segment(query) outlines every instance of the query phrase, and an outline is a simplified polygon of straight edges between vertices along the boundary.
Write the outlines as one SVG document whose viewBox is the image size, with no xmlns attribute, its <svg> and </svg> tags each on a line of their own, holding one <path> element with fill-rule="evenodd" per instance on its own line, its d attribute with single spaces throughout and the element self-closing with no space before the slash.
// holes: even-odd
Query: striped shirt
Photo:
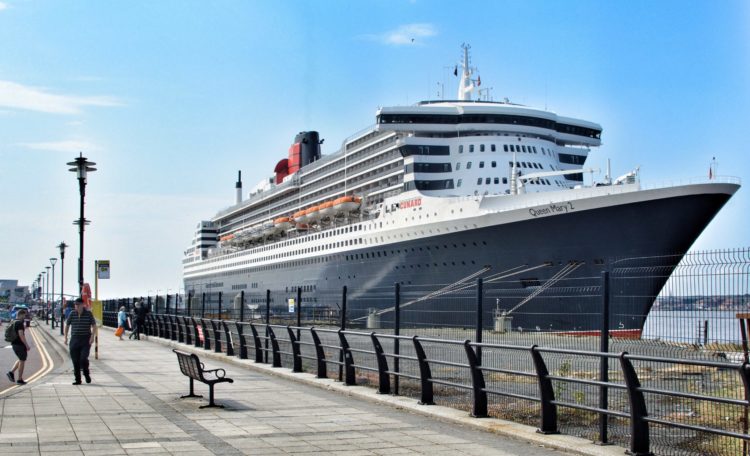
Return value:
<svg viewBox="0 0 750 456">
<path fill-rule="evenodd" d="M 96 323 L 92 313 L 88 310 L 84 309 L 80 316 L 75 310 L 71 312 L 66 322 L 70 337 L 83 336 L 91 336 L 91 327 L 95 325 Z"/>
</svg>

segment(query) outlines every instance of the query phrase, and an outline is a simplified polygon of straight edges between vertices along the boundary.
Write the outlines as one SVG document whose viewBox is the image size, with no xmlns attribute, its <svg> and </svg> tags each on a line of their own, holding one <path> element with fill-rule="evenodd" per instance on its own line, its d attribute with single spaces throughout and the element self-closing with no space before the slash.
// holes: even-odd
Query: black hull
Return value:
<svg viewBox="0 0 750 456">
<path fill-rule="evenodd" d="M 731 195 L 721 192 L 665 198 L 569 213 L 476 229 L 471 229 L 420 239 L 275 265 L 271 270 L 249 269 L 240 273 L 219 274 L 199 279 L 185 279 L 185 290 L 197 293 L 222 291 L 228 304 L 239 291 L 244 291 L 246 302 L 264 307 L 266 289 L 274 291 L 274 313 L 286 312 L 286 298 L 293 298 L 298 285 L 303 289 L 303 311 L 309 313 L 339 306 L 342 287 L 348 286 L 348 318 L 364 324 L 369 309 L 386 309 L 393 306 L 393 287 L 398 282 L 404 287 L 401 302 L 406 303 L 476 273 L 486 266 L 491 268 L 478 276 L 485 277 L 524 265 L 528 267 L 545 266 L 486 286 L 483 304 L 485 326 L 491 329 L 495 308 L 509 310 L 569 264 L 579 265 L 552 295 L 542 293 L 512 313 L 513 329 L 556 331 L 588 331 L 600 329 L 602 300 L 599 288 L 603 271 L 627 267 L 628 273 L 610 281 L 610 329 L 641 330 L 654 300 L 681 258 Z M 473 313 L 476 307 L 475 288 L 408 305 L 402 312 L 402 324 L 474 326 L 476 319 Z M 386 311 L 379 316 L 383 327 L 388 327 L 394 313 Z"/>
</svg>

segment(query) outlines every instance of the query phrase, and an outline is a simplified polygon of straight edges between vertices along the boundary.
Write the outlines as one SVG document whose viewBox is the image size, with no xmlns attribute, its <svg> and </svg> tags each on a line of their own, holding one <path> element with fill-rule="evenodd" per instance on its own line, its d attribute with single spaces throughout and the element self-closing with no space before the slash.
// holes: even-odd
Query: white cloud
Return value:
<svg viewBox="0 0 750 456">
<path fill-rule="evenodd" d="M 2 2 L 0 2 L 0 11 L 4 10 L 8 8 L 8 5 L 6 3 Z"/>
<path fill-rule="evenodd" d="M 90 106 L 110 107 L 123 105 L 115 97 L 101 96 L 86 97 L 54 94 L 38 88 L 27 86 L 13 82 L 0 80 L 0 107 L 33 111 L 56 114 L 79 114 L 83 107 Z"/>
<path fill-rule="evenodd" d="M 364 35 L 363 38 L 374 41 L 380 42 L 387 45 L 401 46 L 402 45 L 413 45 L 422 44 L 422 39 L 428 38 L 437 35 L 437 30 L 433 25 L 428 23 L 416 23 L 412 24 L 406 24 L 394 29 L 381 34 L 373 35 Z"/>
<path fill-rule="evenodd" d="M 62 152 L 78 153 L 84 151 L 88 152 L 101 150 L 100 147 L 90 142 L 82 140 L 63 140 L 61 141 L 26 143 L 19 143 L 18 145 L 29 149 Z"/>
</svg>

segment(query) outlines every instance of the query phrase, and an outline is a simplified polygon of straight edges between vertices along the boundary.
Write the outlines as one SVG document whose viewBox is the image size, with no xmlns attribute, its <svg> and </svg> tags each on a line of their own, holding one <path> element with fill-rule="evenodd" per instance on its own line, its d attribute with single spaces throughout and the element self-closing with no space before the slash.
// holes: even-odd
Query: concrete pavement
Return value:
<svg viewBox="0 0 750 456">
<path fill-rule="evenodd" d="M 596 446 L 587 441 L 567 436 L 541 436 L 532 428 L 495 419 L 471 419 L 463 412 L 437 406 L 418 406 L 414 399 L 376 394 L 371 388 L 346 386 L 328 379 L 316 379 L 310 374 L 300 374 L 196 349 L 207 368 L 224 368 L 235 383 L 216 385 L 216 401 L 227 409 L 199 409 L 208 399 L 180 399 L 188 390 L 188 379 L 180 373 L 175 356 L 167 346 L 173 345 L 189 351 L 191 347 L 151 337 L 148 341 L 117 341 L 110 328 L 101 328 L 99 361 L 91 355 L 93 384 L 72 386 L 72 367 L 69 361 L 28 385 L 14 389 L 0 396 L 0 454 L 108 455 L 129 454 L 188 454 L 229 455 L 314 454 L 378 455 L 402 454 L 489 455 L 564 454 L 541 446 L 553 446 L 569 453 L 607 455 L 623 455 L 623 448 Z M 65 357 L 61 336 L 42 323 L 35 330 L 37 335 L 45 338 L 47 348 Z M 208 387 L 196 382 L 196 393 L 208 396 Z"/>
</svg>

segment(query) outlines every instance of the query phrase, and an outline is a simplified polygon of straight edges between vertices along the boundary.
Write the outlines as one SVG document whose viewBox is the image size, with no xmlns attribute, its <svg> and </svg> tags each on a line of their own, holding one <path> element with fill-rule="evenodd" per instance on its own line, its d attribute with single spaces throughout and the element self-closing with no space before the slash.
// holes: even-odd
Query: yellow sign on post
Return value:
<svg viewBox="0 0 750 456">
<path fill-rule="evenodd" d="M 102 326 L 103 318 L 103 309 L 102 302 L 98 300 L 91 300 L 91 311 L 93 315 L 97 322 L 97 326 Z"/>
<path fill-rule="evenodd" d="M 91 300 L 91 311 L 97 323 L 97 327 L 101 327 L 103 322 L 103 309 L 102 302 L 98 300 Z M 95 355 L 95 359 L 99 360 L 99 352 L 98 329 L 95 338 L 95 345 L 94 349 Z"/>
</svg>

